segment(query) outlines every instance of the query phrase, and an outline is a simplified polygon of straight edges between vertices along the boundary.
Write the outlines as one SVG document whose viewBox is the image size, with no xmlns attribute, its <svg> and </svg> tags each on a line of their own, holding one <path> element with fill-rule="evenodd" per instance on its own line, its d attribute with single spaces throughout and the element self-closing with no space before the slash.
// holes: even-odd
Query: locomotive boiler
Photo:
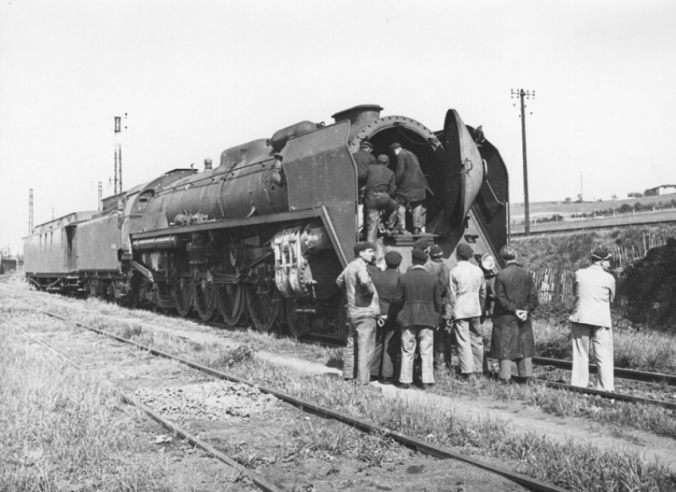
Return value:
<svg viewBox="0 0 676 492">
<path fill-rule="evenodd" d="M 333 125 L 304 121 L 278 131 L 269 138 L 255 140 L 223 151 L 217 167 L 206 165 L 204 170 L 178 169 L 103 201 L 102 212 L 80 212 L 38 226 L 25 241 L 26 277 L 39 288 L 105 297 L 133 307 L 141 305 L 189 316 L 194 311 L 203 321 L 220 317 L 229 326 L 251 324 L 261 332 L 286 327 L 297 337 L 310 333 L 346 338 L 342 292 L 335 286 L 335 279 L 352 257 L 352 249 L 362 233 L 357 172 L 352 155 L 363 141 L 371 142 L 374 155 L 387 154 L 392 143 L 397 142 L 417 155 L 431 189 L 424 204 L 426 215 L 423 236 L 440 246 L 449 265 L 455 262 L 453 250 L 461 240 L 471 244 L 488 277 L 500 267 L 496 253 L 507 240 L 508 183 L 506 169 L 497 149 L 477 130 L 464 124 L 455 110 L 448 110 L 442 130 L 432 131 L 418 121 L 402 116 L 381 116 L 381 106 L 361 105 L 333 114 Z M 398 250 L 407 261 L 418 235 L 382 235 L 377 242 L 379 258 L 390 250 Z M 56 231 L 58 242 L 51 239 Z"/>
</svg>

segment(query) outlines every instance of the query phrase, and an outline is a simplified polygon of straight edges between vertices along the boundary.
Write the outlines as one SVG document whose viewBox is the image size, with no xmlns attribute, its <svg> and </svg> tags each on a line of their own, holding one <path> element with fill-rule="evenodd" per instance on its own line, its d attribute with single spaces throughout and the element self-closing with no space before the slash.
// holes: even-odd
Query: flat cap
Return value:
<svg viewBox="0 0 676 492">
<path fill-rule="evenodd" d="M 456 251 L 456 255 L 457 257 L 465 260 L 469 260 L 473 256 L 473 252 L 472 247 L 465 243 L 462 243 L 457 246 Z"/>
<path fill-rule="evenodd" d="M 608 251 L 606 247 L 601 246 L 596 248 L 592 251 L 592 261 L 595 261 L 608 260 L 612 258 L 612 254 Z"/>
<path fill-rule="evenodd" d="M 443 252 L 440 246 L 436 245 L 431 246 L 428 251 L 431 258 L 439 258 L 442 256 Z"/>
<path fill-rule="evenodd" d="M 428 255 L 423 250 L 417 249 L 413 249 L 411 253 L 411 257 L 414 262 L 418 262 L 425 263 L 428 259 Z"/>
<path fill-rule="evenodd" d="M 389 157 L 386 155 L 382 154 L 377 157 L 377 161 L 382 164 L 386 164 L 385 165 L 389 164 Z"/>
<path fill-rule="evenodd" d="M 370 142 L 366 141 L 362 141 L 360 144 L 360 148 L 373 149 L 373 145 Z"/>
<path fill-rule="evenodd" d="M 395 251 L 390 251 L 384 257 L 386 265 L 389 267 L 397 267 L 401 264 L 402 258 L 401 254 Z"/>
<path fill-rule="evenodd" d="M 401 144 L 400 144 L 397 142 L 396 142 L 392 144 L 391 143 L 390 150 L 394 150 L 398 148 L 402 148 Z"/>
<path fill-rule="evenodd" d="M 374 249 L 375 251 L 376 247 L 373 243 L 369 242 L 359 242 L 355 244 L 353 249 L 355 257 L 359 255 L 359 253 L 368 249 Z"/>
</svg>

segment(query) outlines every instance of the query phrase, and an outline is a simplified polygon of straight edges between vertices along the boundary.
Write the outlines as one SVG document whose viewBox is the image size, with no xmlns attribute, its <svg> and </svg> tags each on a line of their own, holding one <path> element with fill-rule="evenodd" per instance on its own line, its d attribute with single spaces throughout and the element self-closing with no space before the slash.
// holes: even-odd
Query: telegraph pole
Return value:
<svg viewBox="0 0 676 492">
<path fill-rule="evenodd" d="M 530 234 L 529 198 L 528 189 L 527 157 L 526 136 L 525 111 L 524 99 L 535 98 L 535 91 L 524 91 L 524 89 L 513 89 L 511 92 L 512 98 L 519 97 L 520 101 L 522 128 L 522 143 L 523 165 L 524 189 L 524 200 L 525 222 L 525 236 Z"/>
</svg>

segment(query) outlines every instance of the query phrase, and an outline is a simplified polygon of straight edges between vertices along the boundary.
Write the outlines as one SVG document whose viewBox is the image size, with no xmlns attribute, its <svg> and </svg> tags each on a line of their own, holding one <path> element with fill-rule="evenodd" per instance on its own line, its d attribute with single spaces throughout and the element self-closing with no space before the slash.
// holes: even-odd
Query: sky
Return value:
<svg viewBox="0 0 676 492">
<path fill-rule="evenodd" d="M 535 91 L 535 98 L 526 101 L 526 135 L 530 201 L 575 199 L 582 191 L 585 200 L 617 197 L 663 184 L 676 184 L 676 2 L 671 0 L 481 1 L 325 0 L 185 0 L 2 0 L 0 15 L 0 246 L 20 253 L 29 222 L 29 189 L 34 191 L 34 225 L 74 211 L 97 210 L 99 181 L 106 196 L 113 194 L 114 152 L 114 117 L 127 115 L 121 140 L 125 190 L 177 167 L 202 167 L 205 156 L 217 163 L 222 150 L 259 138 L 269 138 L 276 130 L 303 120 L 331 123 L 333 113 L 360 104 L 380 104 L 384 114 L 412 117 L 433 130 L 442 129 L 446 110 L 456 108 L 466 125 L 482 125 L 486 136 L 499 150 L 510 172 L 510 201 L 523 202 L 523 155 L 519 101 L 510 97 L 512 89 Z"/>
</svg>

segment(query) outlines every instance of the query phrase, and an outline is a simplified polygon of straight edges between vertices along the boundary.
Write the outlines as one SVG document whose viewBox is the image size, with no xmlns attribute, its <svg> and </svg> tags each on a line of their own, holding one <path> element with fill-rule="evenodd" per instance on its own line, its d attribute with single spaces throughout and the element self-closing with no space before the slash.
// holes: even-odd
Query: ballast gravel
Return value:
<svg viewBox="0 0 676 492">
<path fill-rule="evenodd" d="M 134 396 L 144 404 L 166 418 L 174 420 L 184 420 L 194 418 L 214 420 L 221 419 L 245 419 L 256 413 L 263 412 L 276 403 L 277 397 L 262 393 L 257 387 L 252 387 L 244 384 L 224 382 L 208 382 L 206 383 L 192 384 L 180 387 L 166 388 L 156 390 L 144 388 L 135 391 Z"/>
</svg>

